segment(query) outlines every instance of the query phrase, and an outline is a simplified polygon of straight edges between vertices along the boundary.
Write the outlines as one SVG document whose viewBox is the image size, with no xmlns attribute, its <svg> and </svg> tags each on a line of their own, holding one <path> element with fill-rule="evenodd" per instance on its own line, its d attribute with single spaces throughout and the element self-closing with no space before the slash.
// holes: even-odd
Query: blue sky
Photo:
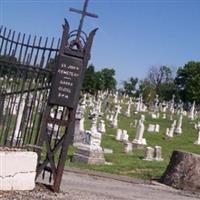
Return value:
<svg viewBox="0 0 200 200">
<path fill-rule="evenodd" d="M 106 67 L 113 67 L 116 71 L 116 77 L 119 82 L 127 79 L 132 76 L 135 77 L 144 78 L 150 66 L 155 65 L 167 65 L 171 67 L 175 70 L 178 67 L 183 65 L 190 60 L 200 61 L 200 0 L 90 0 L 88 11 L 93 12 L 99 15 L 99 19 L 86 18 L 84 25 L 84 29 L 87 33 L 94 28 L 100 27 L 95 37 L 90 63 L 94 64 L 97 70 Z M 70 7 L 81 9 L 83 5 L 83 0 L 0 0 L 0 24 L 24 33 L 35 35 L 54 37 L 58 38 L 61 37 L 63 19 L 67 17 L 72 29 L 77 28 L 81 16 L 68 11 Z"/>
</svg>

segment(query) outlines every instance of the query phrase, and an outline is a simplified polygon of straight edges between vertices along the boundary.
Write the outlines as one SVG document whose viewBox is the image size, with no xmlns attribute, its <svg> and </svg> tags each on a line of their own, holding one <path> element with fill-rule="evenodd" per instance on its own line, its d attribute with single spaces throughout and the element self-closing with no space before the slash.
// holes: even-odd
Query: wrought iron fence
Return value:
<svg viewBox="0 0 200 200">
<path fill-rule="evenodd" d="M 50 40 L 47 38 L 26 36 L 25 34 L 17 33 L 4 27 L 0 27 L 0 145 L 15 147 L 30 147 L 38 153 L 37 173 L 36 178 L 43 172 L 43 176 L 46 170 L 49 172 L 49 180 L 51 183 L 54 191 L 58 192 L 60 187 L 63 172 L 68 149 L 70 144 L 74 127 L 76 109 L 79 98 L 79 94 L 90 55 L 91 48 L 96 29 L 90 32 L 88 36 L 82 31 L 84 16 L 97 17 L 97 15 L 86 11 L 89 0 L 85 0 L 83 10 L 72 9 L 70 10 L 82 15 L 78 30 L 70 32 L 70 28 L 66 19 L 63 28 L 62 39 L 55 42 L 55 39 Z M 71 87 L 68 91 L 61 83 L 60 78 L 70 80 Z M 63 64 L 66 73 L 71 75 L 61 76 L 61 72 L 58 73 L 59 69 Z M 76 73 L 70 72 L 68 66 L 76 66 Z M 58 100 L 54 101 L 54 97 L 60 98 L 64 96 L 67 98 L 58 102 Z M 60 87 L 63 93 L 57 92 Z M 58 78 L 52 79 L 53 75 Z M 61 84 L 58 88 L 57 83 Z"/>
<path fill-rule="evenodd" d="M 60 41 L 59 39 L 56 43 L 54 37 L 51 41 L 47 38 L 26 36 L 25 34 L 17 33 L 1 26 L 0 31 L 0 145 L 20 147 L 25 147 L 37 144 L 42 118 L 47 101 L 50 86 L 53 67 L 55 66 L 57 56 L 59 52 Z"/>
</svg>

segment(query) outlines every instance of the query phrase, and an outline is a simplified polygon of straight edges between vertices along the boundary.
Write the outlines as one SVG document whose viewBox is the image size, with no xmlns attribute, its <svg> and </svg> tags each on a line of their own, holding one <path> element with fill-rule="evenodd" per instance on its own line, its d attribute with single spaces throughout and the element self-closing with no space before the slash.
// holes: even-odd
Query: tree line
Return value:
<svg viewBox="0 0 200 200">
<path fill-rule="evenodd" d="M 95 71 L 95 67 L 92 63 L 86 70 L 85 77 L 82 88 L 82 91 L 87 92 L 92 94 L 96 94 L 99 90 L 108 91 L 114 91 L 118 90 L 121 94 L 125 94 L 132 97 L 137 97 L 142 94 L 144 102 L 148 103 L 154 101 L 155 95 L 159 95 L 160 100 L 169 100 L 172 98 L 172 94 L 176 96 L 176 101 L 181 100 L 186 103 L 190 103 L 194 101 L 198 104 L 200 104 L 200 62 L 194 61 L 190 61 L 184 65 L 178 68 L 175 75 L 169 66 L 154 66 L 150 67 L 144 79 L 139 79 L 136 77 L 132 76 L 127 80 L 122 81 L 122 87 L 117 89 L 117 82 L 115 78 L 115 70 L 112 68 L 104 68 L 99 71 Z M 10 56 L 0 56 L 0 61 L 4 61 L 8 62 L 17 63 L 17 58 Z M 6 74 L 17 73 L 15 68 L 1 68 L 1 74 Z M 56 65 L 56 60 L 51 60 L 48 64 L 47 69 L 53 70 Z"/>
<path fill-rule="evenodd" d="M 116 90 L 117 80 L 116 82 L 115 75 L 115 70 L 112 68 L 103 68 L 103 69 L 99 71 L 95 71 L 95 68 L 93 64 L 89 65 L 85 73 L 85 76 L 82 88 L 83 91 L 86 92 L 93 94 L 94 94 L 100 90 L 106 91 L 105 90 L 111 91 Z"/>
<path fill-rule="evenodd" d="M 159 95 L 160 100 L 169 100 L 172 98 L 172 94 L 176 96 L 176 101 L 181 100 L 186 103 L 196 101 L 197 104 L 200 104 L 200 62 L 191 61 L 180 67 L 179 66 L 175 74 L 169 66 L 154 66 L 150 67 L 145 77 L 141 80 L 136 77 L 132 76 L 129 79 L 122 82 L 122 87 L 118 89 L 119 93 L 125 94 L 132 97 L 137 97 L 140 95 L 142 95 L 145 102 L 148 103 L 154 101 L 155 95 Z M 115 78 L 115 70 L 112 68 L 105 68 L 99 71 L 95 71 L 94 65 L 89 65 L 86 71 L 82 90 L 89 93 L 94 94 L 99 90 L 103 90 L 116 91 L 117 89 L 117 82 Z"/>
</svg>

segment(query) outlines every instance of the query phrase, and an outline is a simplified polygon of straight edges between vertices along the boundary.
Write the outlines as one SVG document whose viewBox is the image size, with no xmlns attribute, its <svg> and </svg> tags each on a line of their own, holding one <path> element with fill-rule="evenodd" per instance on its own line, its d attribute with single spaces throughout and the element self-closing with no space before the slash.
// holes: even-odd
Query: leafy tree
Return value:
<svg viewBox="0 0 200 200">
<path fill-rule="evenodd" d="M 102 71 L 98 71 L 95 73 L 96 83 L 96 91 L 103 90 L 105 90 L 105 81 L 102 73 L 100 72 Z"/>
<path fill-rule="evenodd" d="M 153 86 L 150 81 L 146 78 L 144 80 L 140 80 L 139 84 L 138 97 L 140 93 L 141 94 L 142 94 L 144 102 L 148 103 L 153 101 L 154 98 L 156 94 L 156 92 Z"/>
<path fill-rule="evenodd" d="M 173 95 L 177 96 L 175 97 L 179 96 L 177 94 L 176 86 L 174 82 L 174 79 L 173 81 L 161 84 L 160 87 L 158 95 L 159 95 L 160 99 L 169 101 L 170 100 L 171 100 Z"/>
<path fill-rule="evenodd" d="M 86 71 L 84 80 L 82 90 L 89 93 L 93 94 L 97 93 L 98 90 L 115 90 L 116 86 L 116 82 L 117 83 L 114 77 L 115 73 L 115 70 L 113 69 L 105 68 L 100 71 L 95 72 L 95 68 L 93 65 L 89 65 L 89 66 Z"/>
<path fill-rule="evenodd" d="M 175 83 L 177 87 L 177 89 L 181 99 L 186 102 L 191 102 L 195 100 L 197 102 L 195 103 L 200 103 L 200 62 L 198 62 L 190 61 L 182 67 L 181 67 L 177 70 L 177 74 L 175 79 Z"/>
<path fill-rule="evenodd" d="M 86 92 L 88 92 L 92 94 L 94 94 L 96 90 L 96 80 L 95 69 L 93 65 L 91 65 L 93 64 L 89 65 L 85 73 L 84 81 L 83 83 L 82 90 Z"/>
<path fill-rule="evenodd" d="M 133 95 L 136 91 L 136 86 L 138 82 L 138 78 L 135 78 L 131 77 L 128 81 L 124 81 L 123 84 L 123 89 L 124 93 L 130 96 L 134 96 Z"/>
<path fill-rule="evenodd" d="M 17 63 L 17 58 L 13 56 L 11 56 L 5 55 L 7 56 L 0 55 L 0 61 L 11 62 L 13 63 Z"/>
<path fill-rule="evenodd" d="M 47 64 L 46 68 L 52 71 L 54 71 L 56 67 L 58 60 L 59 57 L 57 55 L 56 58 L 51 58 Z"/>
<path fill-rule="evenodd" d="M 166 66 L 161 66 L 155 67 L 157 66 L 152 66 L 149 70 L 147 77 L 147 78 L 154 88 L 157 94 L 158 93 L 160 92 L 160 86 L 164 83 L 168 83 L 172 81 L 173 80 L 172 76 L 172 72 L 170 68 Z"/>
<path fill-rule="evenodd" d="M 155 97 L 156 94 L 158 94 L 160 99 L 167 100 L 171 99 L 172 95 L 173 94 L 174 94 L 176 90 L 176 85 L 175 87 L 174 80 L 172 75 L 172 71 L 169 67 L 165 66 L 152 66 L 149 70 L 149 71 L 146 78 L 140 83 L 140 90 L 142 90 L 142 92 L 147 101 L 152 101 Z"/>
<path fill-rule="evenodd" d="M 112 69 L 108 68 L 105 68 L 101 70 L 101 72 L 103 80 L 104 86 L 104 90 L 115 90 L 116 88 L 117 81 L 116 80 L 114 77 L 115 75 L 115 70 L 111 68 Z"/>
<path fill-rule="evenodd" d="M 17 72 L 17 58 L 13 56 L 7 56 L 9 55 L 4 56 L 0 55 L 0 65 L 1 69 L 0 72 L 0 76 L 4 76 L 10 74 L 16 74 Z"/>
</svg>

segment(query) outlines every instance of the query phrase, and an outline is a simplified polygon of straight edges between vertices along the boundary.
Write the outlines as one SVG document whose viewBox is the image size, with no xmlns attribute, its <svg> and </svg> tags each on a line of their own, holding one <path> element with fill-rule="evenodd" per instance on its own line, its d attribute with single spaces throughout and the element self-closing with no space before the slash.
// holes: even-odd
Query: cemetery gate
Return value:
<svg viewBox="0 0 200 200">
<path fill-rule="evenodd" d="M 66 19 L 64 22 L 61 40 L 56 41 L 53 39 L 38 37 L 33 37 L 10 30 L 2 26 L 0 28 L 0 145 L 4 147 L 21 148 L 30 149 L 38 153 L 37 178 L 41 173 L 44 179 L 45 172 L 49 173 L 49 181 L 54 191 L 58 192 L 59 190 L 68 148 L 72 138 L 76 108 L 79 100 L 79 95 L 84 76 L 85 69 L 90 58 L 90 52 L 94 36 L 97 29 L 93 30 L 89 35 L 82 31 L 83 21 L 85 16 L 98 17 L 94 14 L 87 12 L 88 0 L 85 0 L 83 11 L 75 9 L 70 9 L 70 11 L 76 12 L 82 15 L 78 29 L 70 32 L 70 28 Z"/>
</svg>

